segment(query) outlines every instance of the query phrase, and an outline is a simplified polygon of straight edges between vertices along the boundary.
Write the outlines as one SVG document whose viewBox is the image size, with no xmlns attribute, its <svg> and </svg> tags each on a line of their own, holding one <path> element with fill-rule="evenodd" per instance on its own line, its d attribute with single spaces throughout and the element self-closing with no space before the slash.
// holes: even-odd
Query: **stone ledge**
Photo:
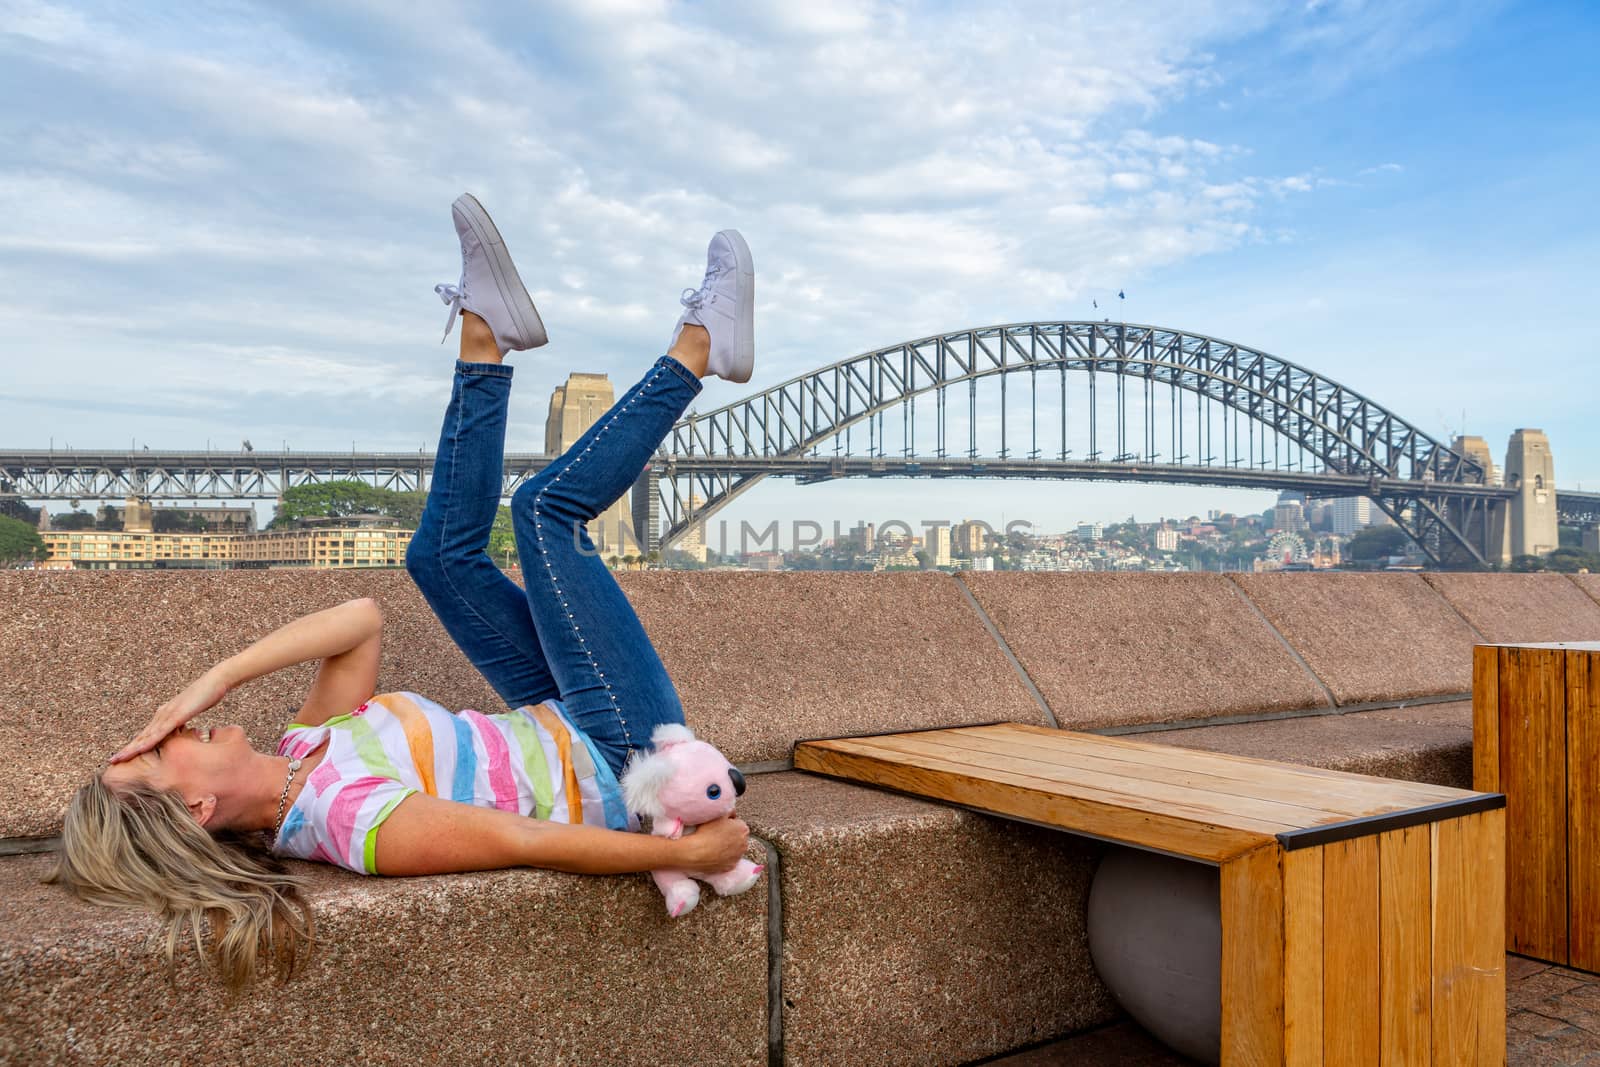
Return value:
<svg viewBox="0 0 1600 1067">
<path fill-rule="evenodd" d="M 1230 575 L 1342 705 L 1466 692 L 1471 689 L 1471 649 L 1478 636 L 1436 590 L 1414 574 L 1282 574 Z"/>
<path fill-rule="evenodd" d="M 72 792 L 187 682 L 257 638 L 303 614 L 361 596 L 374 596 L 386 613 L 386 640 L 378 691 L 409 689 L 430 695 L 454 708 L 501 709 L 501 702 L 445 634 L 405 573 L 392 571 L 117 572 L 0 572 L 0 721 L 0 747 L 30 767 L 30 773 L 0 780 L 0 837 L 41 837 L 59 833 L 61 814 Z M 241 723 L 256 747 L 270 751 L 308 690 L 315 668 L 304 664 L 242 686 L 200 723 Z"/>
<path fill-rule="evenodd" d="M 1471 789 L 1471 701 L 1453 701 L 1370 711 L 1141 733 L 1140 740 L 1371 775 Z"/>
<path fill-rule="evenodd" d="M 1045 574 L 987 573 L 962 576 L 1045 699 L 1062 728 L 1085 729 L 1308 707 L 1329 702 L 1325 692 L 1226 577 L 1218 574 Z"/>
<path fill-rule="evenodd" d="M 618 575 L 681 695 L 689 723 L 738 763 L 788 759 L 796 740 L 1010 720 L 1045 725 L 1043 713 L 952 577 L 942 574 L 791 573 L 787 574 L 640 572 Z"/>
<path fill-rule="evenodd" d="M 666 918 L 656 889 L 645 876 L 594 878 L 531 870 L 406 879 L 365 878 L 318 865 L 299 865 L 310 878 L 321 943 L 306 969 L 290 985 L 254 991 L 230 1006 L 187 948 L 180 949 L 176 986 L 170 985 L 150 937 L 157 924 L 146 915 L 81 905 L 57 887 L 38 884 L 51 865 L 47 856 L 0 860 L 0 1061 L 15 1063 L 246 1063 L 257 1064 L 462 1062 L 765 1063 L 767 1059 L 767 893 L 757 890 L 729 900 L 708 896 L 690 921 Z"/>
<path fill-rule="evenodd" d="M 1600 640 L 1600 605 L 1565 575 L 1552 573 L 1502 574 L 1441 572 L 1422 575 L 1488 642 L 1537 642 L 1571 640 Z"/>
</svg>

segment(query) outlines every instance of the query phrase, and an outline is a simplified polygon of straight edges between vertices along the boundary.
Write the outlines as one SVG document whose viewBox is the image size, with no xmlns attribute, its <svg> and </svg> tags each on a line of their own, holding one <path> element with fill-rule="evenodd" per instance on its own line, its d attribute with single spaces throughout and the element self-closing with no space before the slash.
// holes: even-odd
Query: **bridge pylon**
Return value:
<svg viewBox="0 0 1600 1067">
<path fill-rule="evenodd" d="M 1508 502 L 1505 541 L 1499 562 L 1507 562 L 1521 555 L 1541 556 L 1551 554 L 1559 545 L 1559 529 L 1552 455 L 1548 436 L 1539 429 L 1524 428 L 1513 431 L 1508 446 L 1505 466 L 1504 485 L 1516 493 Z"/>
</svg>

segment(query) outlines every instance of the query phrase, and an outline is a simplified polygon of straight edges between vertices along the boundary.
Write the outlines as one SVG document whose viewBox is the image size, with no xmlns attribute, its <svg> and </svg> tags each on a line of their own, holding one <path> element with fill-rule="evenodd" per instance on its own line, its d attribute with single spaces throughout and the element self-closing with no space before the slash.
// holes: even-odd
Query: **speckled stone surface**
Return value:
<svg viewBox="0 0 1600 1067">
<path fill-rule="evenodd" d="M 1426 581 L 1439 591 L 1488 642 L 1536 642 L 1574 640 L 1600 640 L 1600 606 L 1565 575 L 1550 573 L 1514 574 L 1440 572 L 1423 575 Z"/>
<path fill-rule="evenodd" d="M 1592 599 L 1600 604 L 1600 574 L 1586 573 L 1569 575 L 1569 579 L 1573 582 Z"/>
<path fill-rule="evenodd" d="M 1125 1021 L 986 1062 L 986 1067 L 1192 1067 L 1196 1062 L 1179 1055 L 1159 1043 L 1136 1024 Z"/>
<path fill-rule="evenodd" d="M 1328 704 L 1326 693 L 1298 663 L 1224 575 L 1072 574 L 993 573 L 962 575 L 1064 727 L 1091 727 L 1160 722 L 1262 711 L 1300 709 Z"/>
<path fill-rule="evenodd" d="M 1083 924 L 1096 847 L 1069 836 L 793 771 L 755 777 L 739 808 L 756 834 L 775 844 L 781 856 L 784 941 L 783 980 L 785 1062 L 792 1067 L 962 1063 L 1107 1022 L 1117 1014 L 1108 993 L 1093 972 Z"/>
<path fill-rule="evenodd" d="M 49 835 L 59 831 L 60 814 L 72 792 L 165 701 L 208 667 L 297 616 L 363 595 L 377 598 L 386 613 L 386 642 L 378 690 L 404 689 L 423 693 L 450 707 L 502 711 L 504 705 L 450 641 L 407 576 L 401 571 L 29 572 L 0 570 L 0 748 L 30 772 L 0 776 L 0 837 Z M 303 665 L 242 686 L 197 724 L 240 723 L 258 747 L 272 747 L 308 688 L 314 668 Z"/>
<path fill-rule="evenodd" d="M 1471 788 L 1471 701 L 1455 701 L 1393 709 L 1153 732 L 1136 735 L 1138 740 L 1456 787 Z"/>
<path fill-rule="evenodd" d="M 941 574 L 666 572 L 631 572 L 619 576 L 683 699 L 688 722 L 736 762 L 788 759 L 795 740 L 1012 720 L 1044 724 L 1043 715 L 953 579 Z"/>
<path fill-rule="evenodd" d="M 1342 704 L 1396 700 L 1428 695 L 1463 693 L 1471 688 L 1471 650 L 1478 637 L 1453 608 L 1420 575 L 1399 573 L 1271 573 L 1230 575 Z"/>
<path fill-rule="evenodd" d="M 230 1006 L 184 948 L 174 988 L 147 940 L 156 923 L 142 915 L 80 905 L 58 887 L 39 885 L 49 859 L 33 855 L 0 860 L 0 1063 L 293 1065 L 347 1063 L 756 1063 L 766 1063 L 767 895 L 757 890 L 727 900 L 710 895 L 690 919 L 670 921 L 646 876 L 591 878 L 528 870 L 414 879 L 365 878 L 308 864 L 321 944 L 307 969 L 286 987 L 269 987 Z"/>
</svg>

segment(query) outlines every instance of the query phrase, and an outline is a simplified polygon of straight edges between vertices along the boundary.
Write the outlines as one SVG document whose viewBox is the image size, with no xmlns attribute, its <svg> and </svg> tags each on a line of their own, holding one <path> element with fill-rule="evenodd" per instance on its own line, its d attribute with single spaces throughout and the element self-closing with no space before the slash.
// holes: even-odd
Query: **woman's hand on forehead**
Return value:
<svg viewBox="0 0 1600 1067">
<path fill-rule="evenodd" d="M 154 748 L 174 732 L 184 726 L 193 718 L 218 704 L 227 695 L 228 687 L 221 678 L 208 671 L 157 710 L 148 724 L 139 731 L 131 741 L 110 758 L 112 764 L 122 763 Z"/>
</svg>

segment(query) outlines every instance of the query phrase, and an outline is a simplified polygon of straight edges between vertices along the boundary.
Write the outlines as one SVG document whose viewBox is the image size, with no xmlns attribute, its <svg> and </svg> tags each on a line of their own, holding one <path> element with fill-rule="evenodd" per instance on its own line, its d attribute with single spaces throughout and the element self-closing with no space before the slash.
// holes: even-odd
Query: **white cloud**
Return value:
<svg viewBox="0 0 1600 1067">
<path fill-rule="evenodd" d="M 447 202 L 471 187 L 495 213 L 555 341 L 532 374 L 579 366 L 625 380 L 661 349 L 710 231 L 737 224 L 752 241 L 761 278 L 759 386 L 875 345 L 994 319 L 1051 315 L 1172 265 L 1263 238 L 1258 216 L 1272 199 L 1325 186 L 1321 160 L 1297 160 L 1290 175 L 1251 172 L 1250 148 L 1173 128 L 1172 106 L 1228 84 L 1218 51 L 1237 38 L 1283 26 L 1306 56 L 1356 40 L 1379 50 L 1391 23 L 1343 5 L 1305 14 L 1269 0 L 1084 7 L 1022 1 L 976 8 L 865 2 L 674 5 L 648 0 L 422 8 L 365 2 L 332 13 L 240 1 L 169 14 L 29 0 L 0 19 L 0 61 L 44 88 L 48 114 L 0 120 L 0 211 L 6 214 L 0 284 L 33 300 L 0 308 L 19 352 L 75 346 L 86 409 L 151 392 L 151 363 L 188 396 L 214 390 L 216 410 L 304 426 L 306 390 L 334 391 L 364 434 L 391 423 L 383 405 L 442 391 L 438 305 L 428 287 L 457 275 Z M 98 423 L 119 439 L 131 425 L 106 416 Z M 12 433 L 44 434 L 43 417 Z"/>
</svg>

